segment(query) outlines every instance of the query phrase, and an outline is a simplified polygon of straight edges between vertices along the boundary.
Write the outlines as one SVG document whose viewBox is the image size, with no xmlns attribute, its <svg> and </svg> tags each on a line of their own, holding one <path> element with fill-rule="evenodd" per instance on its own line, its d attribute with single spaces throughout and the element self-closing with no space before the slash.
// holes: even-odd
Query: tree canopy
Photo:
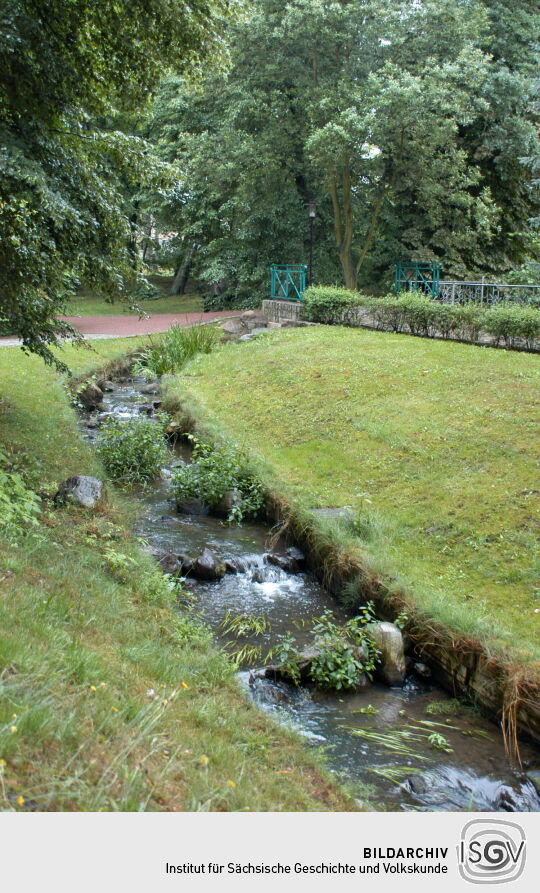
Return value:
<svg viewBox="0 0 540 893">
<path fill-rule="evenodd" d="M 223 54 L 222 21 L 236 7 L 234 0 L 114 0 L 104 3 L 94 0 L 3 0 L 0 29 L 0 261 L 3 275 L 0 314 L 27 347 L 49 361 L 54 358 L 49 348 L 66 329 L 56 318 L 77 281 L 83 280 L 110 293 L 121 293 L 134 270 L 125 194 L 144 181 L 160 184 L 170 176 L 165 166 L 152 156 L 151 147 L 138 137 L 132 120 L 146 109 L 152 92 L 169 66 L 178 71 L 194 70 L 206 58 Z"/>
<path fill-rule="evenodd" d="M 261 285 L 268 263 L 306 260 L 308 228 L 306 203 L 317 199 L 316 272 L 321 281 L 344 281 L 348 287 L 381 282 L 396 259 L 411 257 L 442 261 L 446 272 L 462 277 L 479 271 L 499 273 L 521 262 L 527 251 L 531 218 L 538 215 L 538 195 L 524 160 L 538 153 L 538 119 L 532 104 L 535 49 L 539 40 L 540 18 L 533 2 L 511 3 L 476 0 L 404 0 L 392 5 L 382 0 L 298 1 L 257 0 L 249 17 L 228 27 L 233 64 L 224 76 L 211 75 L 193 88 L 178 77 L 168 78 L 156 99 L 152 132 L 165 159 L 179 161 L 185 173 L 184 183 L 160 208 L 164 223 L 179 234 L 178 246 L 196 253 L 196 271 L 206 282 L 237 296 Z"/>
</svg>

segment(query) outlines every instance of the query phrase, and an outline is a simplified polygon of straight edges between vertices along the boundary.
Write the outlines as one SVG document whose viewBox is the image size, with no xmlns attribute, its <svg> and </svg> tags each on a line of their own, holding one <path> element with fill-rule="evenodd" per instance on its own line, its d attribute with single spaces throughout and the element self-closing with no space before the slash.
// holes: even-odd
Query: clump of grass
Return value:
<svg viewBox="0 0 540 893">
<path fill-rule="evenodd" d="M 353 735 L 360 738 L 372 744 L 406 757 L 414 757 L 419 760 L 424 761 L 429 761 L 429 757 L 419 754 L 417 744 L 423 739 L 427 739 L 428 735 L 422 736 L 408 730 L 390 730 L 385 732 L 365 729 L 357 729 L 345 727 Z"/>
<path fill-rule="evenodd" d="M 456 699 L 450 699 L 441 701 L 435 700 L 429 703 L 425 708 L 425 712 L 430 715 L 435 715 L 452 716 L 457 715 L 463 712 L 464 708 L 460 701 Z"/>
<path fill-rule="evenodd" d="M 263 616 L 259 616 L 243 614 L 235 615 L 228 609 L 220 625 L 221 629 L 225 635 L 233 635 L 237 638 L 239 638 L 251 635 L 257 636 L 269 631 L 271 627 L 268 619 Z"/>
<path fill-rule="evenodd" d="M 261 648 L 258 646 L 245 644 L 241 647 L 228 652 L 235 668 L 239 668 L 242 666 L 253 666 L 260 662 L 262 653 Z"/>
<path fill-rule="evenodd" d="M 198 325 L 182 328 L 176 322 L 157 342 L 153 342 L 143 350 L 133 366 L 133 373 L 149 378 L 158 378 L 165 374 L 177 372 L 185 366 L 195 355 L 208 353 L 216 347 L 220 340 L 221 335 L 218 329 L 212 326 L 204 325 Z"/>
</svg>

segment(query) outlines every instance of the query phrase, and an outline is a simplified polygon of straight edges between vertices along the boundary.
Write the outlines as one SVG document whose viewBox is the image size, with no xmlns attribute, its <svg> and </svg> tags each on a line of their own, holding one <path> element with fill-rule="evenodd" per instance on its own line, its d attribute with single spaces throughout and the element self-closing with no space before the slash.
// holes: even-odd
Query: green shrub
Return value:
<svg viewBox="0 0 540 893">
<path fill-rule="evenodd" d="M 147 377 L 159 377 L 165 374 L 177 372 L 182 368 L 198 353 L 208 353 L 220 342 L 221 334 L 216 327 L 205 325 L 198 325 L 181 328 L 176 322 L 160 339 L 143 350 L 133 367 L 133 373 Z"/>
<path fill-rule="evenodd" d="M 360 307 L 365 305 L 366 298 L 359 293 L 335 286 L 310 286 L 303 294 L 303 317 L 308 321 L 330 324 L 345 324 L 351 321 L 355 311 Z"/>
<path fill-rule="evenodd" d="M 533 348 L 540 338 L 540 313 L 534 306 L 502 303 L 490 309 L 478 304 L 447 304 L 434 300 L 420 291 L 393 293 L 381 298 L 376 298 L 341 288 L 317 286 L 307 289 L 304 295 L 303 317 L 312 321 L 329 324 L 352 324 L 359 322 L 362 309 L 373 320 L 378 328 L 424 336 L 454 336 L 464 341 L 477 342 L 482 331 L 494 336 L 498 344 L 502 342 L 508 346 L 514 346 L 522 342 L 529 348 Z"/>
<path fill-rule="evenodd" d="M 502 339 L 507 346 L 514 346 L 523 340 L 528 348 L 533 347 L 535 342 L 540 339 L 540 311 L 533 307 L 508 303 L 502 303 L 492 307 L 485 312 L 485 319 L 483 325 L 484 330 L 494 336 L 499 344 Z"/>
<path fill-rule="evenodd" d="M 454 331 L 458 338 L 466 341 L 477 342 L 480 333 L 485 327 L 485 320 L 486 312 L 485 307 L 471 303 L 462 305 L 448 305 L 451 309 L 455 322 Z"/>
<path fill-rule="evenodd" d="M 438 328 L 439 316 L 439 311 L 442 306 L 419 292 L 412 292 L 409 294 L 399 297 L 398 303 L 409 331 L 414 335 L 429 336 Z"/>
<path fill-rule="evenodd" d="M 162 299 L 164 296 L 163 291 L 151 283 L 146 278 L 142 278 L 136 285 L 131 294 L 131 299 L 135 304 L 142 301 L 150 301 Z"/>
<path fill-rule="evenodd" d="M 201 442 L 191 435 L 194 446 L 191 464 L 184 464 L 176 468 L 172 477 L 173 490 L 176 499 L 200 498 L 211 507 L 216 507 L 228 491 L 238 491 L 241 498 L 238 504 L 232 507 L 227 518 L 229 522 L 240 523 L 244 517 L 257 515 L 264 505 L 264 492 L 262 486 L 251 470 L 247 455 L 235 446 L 226 444 L 216 446 Z"/>
<path fill-rule="evenodd" d="M 391 295 L 374 301 L 370 308 L 370 315 L 375 321 L 378 327 L 384 329 L 389 329 L 395 332 L 402 332 L 405 330 L 406 318 L 404 306 L 397 295 Z"/>
<path fill-rule="evenodd" d="M 154 419 L 142 417 L 125 422 L 115 418 L 107 419 L 101 430 L 97 445 L 97 450 L 108 476 L 114 480 L 125 483 L 141 483 L 155 477 L 168 458 L 168 450 L 164 437 L 164 418 Z"/>
<path fill-rule="evenodd" d="M 419 292 L 411 292 L 406 294 L 390 295 L 373 301 L 370 307 L 370 313 L 380 327 L 397 332 L 409 332 L 414 335 L 429 336 L 441 335 L 446 338 L 455 333 L 467 340 L 476 340 L 480 329 L 484 311 L 479 307 L 472 305 L 461 306 L 440 303 Z"/>
<path fill-rule="evenodd" d="M 0 533 L 11 540 L 16 538 L 38 527 L 38 515 L 40 507 L 40 498 L 26 486 L 23 476 L 18 472 L 9 469 L 7 454 L 0 449 Z"/>
</svg>

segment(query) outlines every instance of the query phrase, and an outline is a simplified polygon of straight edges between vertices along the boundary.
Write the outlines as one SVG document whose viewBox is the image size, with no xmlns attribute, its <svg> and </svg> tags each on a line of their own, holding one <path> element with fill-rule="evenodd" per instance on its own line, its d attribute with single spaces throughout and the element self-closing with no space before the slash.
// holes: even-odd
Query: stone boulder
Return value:
<svg viewBox="0 0 540 893">
<path fill-rule="evenodd" d="M 241 320 L 237 319 L 232 319 L 222 324 L 221 328 L 224 333 L 228 335 L 239 335 L 246 331 L 246 328 L 242 324 Z"/>
<path fill-rule="evenodd" d="M 171 421 L 166 428 L 165 431 L 166 436 L 173 440 L 180 438 L 184 433 L 185 426 L 180 423 L 175 421 Z"/>
<path fill-rule="evenodd" d="M 163 572 L 172 575 L 179 574 L 182 568 L 178 556 L 172 552 L 163 549 L 153 548 L 149 551 L 159 565 Z"/>
<path fill-rule="evenodd" d="M 153 381 L 155 382 L 150 382 L 144 385 L 139 388 L 139 393 L 147 395 L 155 395 L 160 393 L 160 387 L 158 381 Z"/>
<path fill-rule="evenodd" d="M 219 503 L 212 507 L 212 514 L 213 514 L 219 517 L 227 518 L 234 507 L 241 507 L 242 503 L 242 495 L 239 489 L 232 489 L 227 491 L 226 491 Z"/>
<path fill-rule="evenodd" d="M 380 661 L 375 674 L 389 686 L 402 686 L 405 678 L 406 665 L 402 632 L 395 624 L 387 622 L 377 622 L 369 625 L 368 629 L 373 642 L 380 652 Z"/>
<path fill-rule="evenodd" d="M 77 475 L 69 478 L 60 484 L 55 500 L 61 502 L 69 501 L 90 509 L 94 508 L 103 495 L 103 482 L 95 477 L 83 475 Z"/>
<path fill-rule="evenodd" d="M 412 669 L 418 677 L 423 679 L 427 679 L 431 677 L 432 673 L 431 669 L 425 663 L 421 662 L 413 662 Z"/>
<path fill-rule="evenodd" d="M 115 387 L 113 382 L 109 380 L 102 379 L 97 382 L 98 387 L 105 393 L 109 392 L 113 392 Z"/>
<path fill-rule="evenodd" d="M 281 327 L 284 328 L 289 328 L 310 327 L 316 324 L 302 320 L 294 319 L 287 320 L 282 320 Z"/>
<path fill-rule="evenodd" d="M 77 397 L 78 401 L 82 404 L 83 408 L 88 411 L 93 411 L 102 408 L 104 393 L 94 382 L 90 382 L 78 392 Z"/>
<path fill-rule="evenodd" d="M 252 310 L 250 310 L 243 313 L 240 319 L 243 326 L 249 333 L 255 329 L 265 329 L 268 325 L 268 320 L 265 314 Z"/>
<path fill-rule="evenodd" d="M 203 581 L 218 581 L 223 578 L 226 572 L 226 567 L 222 560 L 210 550 L 206 548 L 194 561 L 190 573 L 193 578 Z"/>
<path fill-rule="evenodd" d="M 178 553 L 176 557 L 177 557 L 179 563 L 180 571 L 182 575 L 186 576 L 192 571 L 194 564 L 194 560 L 189 554 L 185 553 Z"/>
<path fill-rule="evenodd" d="M 237 556 L 229 556 L 223 559 L 226 568 L 226 572 L 232 574 L 241 574 L 246 573 L 247 569 L 248 569 L 245 561 L 241 558 Z"/>
<path fill-rule="evenodd" d="M 203 515 L 208 514 L 208 507 L 204 501 L 197 497 L 186 497 L 176 500 L 176 509 L 178 513 L 190 515 Z"/>
<path fill-rule="evenodd" d="M 293 574 L 298 573 L 305 567 L 306 559 L 304 553 L 296 547 L 290 547 L 286 549 L 284 554 L 270 553 L 265 553 L 265 561 L 270 564 L 279 567 L 285 572 Z"/>
<path fill-rule="evenodd" d="M 527 780 L 532 784 L 536 791 L 540 797 L 540 769 L 532 769 L 527 772 L 526 775 Z"/>
</svg>

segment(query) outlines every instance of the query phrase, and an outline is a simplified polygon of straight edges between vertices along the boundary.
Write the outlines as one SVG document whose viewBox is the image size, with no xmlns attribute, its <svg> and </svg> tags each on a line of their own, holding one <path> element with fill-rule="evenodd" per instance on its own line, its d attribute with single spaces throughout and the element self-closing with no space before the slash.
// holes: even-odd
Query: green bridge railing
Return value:
<svg viewBox="0 0 540 893">
<path fill-rule="evenodd" d="M 306 286 L 308 266 L 303 264 L 295 265 L 280 265 L 274 264 L 270 266 L 270 298 L 280 300 L 301 301 Z"/>
<path fill-rule="evenodd" d="M 438 297 L 440 285 L 441 265 L 437 263 L 428 263 L 416 261 L 401 261 L 395 264 L 395 291 L 399 292 L 403 290 L 420 290 L 436 298 Z"/>
</svg>

